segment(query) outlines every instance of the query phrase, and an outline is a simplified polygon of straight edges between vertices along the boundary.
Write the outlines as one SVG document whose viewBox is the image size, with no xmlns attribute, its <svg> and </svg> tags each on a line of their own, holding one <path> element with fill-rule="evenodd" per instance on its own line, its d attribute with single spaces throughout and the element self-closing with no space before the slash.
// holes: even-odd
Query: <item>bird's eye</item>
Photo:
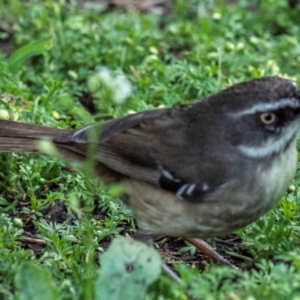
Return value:
<svg viewBox="0 0 300 300">
<path fill-rule="evenodd" d="M 277 119 L 277 117 L 275 113 L 272 113 L 268 112 L 266 113 L 261 113 L 260 115 L 260 119 L 264 124 L 269 125 L 273 124 Z"/>
</svg>

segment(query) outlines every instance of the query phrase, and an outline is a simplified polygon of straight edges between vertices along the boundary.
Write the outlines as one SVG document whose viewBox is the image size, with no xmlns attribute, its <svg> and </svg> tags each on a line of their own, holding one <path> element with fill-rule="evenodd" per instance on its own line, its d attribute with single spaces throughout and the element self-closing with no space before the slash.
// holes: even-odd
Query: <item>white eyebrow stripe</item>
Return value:
<svg viewBox="0 0 300 300">
<path fill-rule="evenodd" d="M 284 98 L 280 100 L 281 101 L 270 103 L 259 103 L 254 105 L 250 108 L 242 111 L 230 113 L 232 116 L 236 117 L 249 114 L 253 114 L 260 111 L 262 112 L 275 110 L 289 106 L 289 107 L 294 108 L 300 108 L 300 103 L 299 99 L 295 98 Z"/>
</svg>

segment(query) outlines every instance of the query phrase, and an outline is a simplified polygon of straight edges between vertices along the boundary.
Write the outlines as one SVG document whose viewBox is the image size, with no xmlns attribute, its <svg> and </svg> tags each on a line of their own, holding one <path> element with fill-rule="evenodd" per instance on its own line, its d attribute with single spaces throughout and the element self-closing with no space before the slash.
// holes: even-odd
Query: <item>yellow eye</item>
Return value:
<svg viewBox="0 0 300 300">
<path fill-rule="evenodd" d="M 269 125 L 273 124 L 277 119 L 277 117 L 275 113 L 266 112 L 268 113 L 264 113 L 260 114 L 260 119 L 264 124 Z"/>
</svg>

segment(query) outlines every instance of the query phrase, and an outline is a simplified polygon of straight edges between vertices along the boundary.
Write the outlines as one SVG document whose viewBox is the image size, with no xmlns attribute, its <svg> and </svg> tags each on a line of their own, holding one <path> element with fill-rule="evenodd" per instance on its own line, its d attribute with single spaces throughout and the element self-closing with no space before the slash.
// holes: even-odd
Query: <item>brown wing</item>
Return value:
<svg viewBox="0 0 300 300">
<path fill-rule="evenodd" d="M 181 121 L 180 115 L 183 110 L 171 109 L 158 109 L 127 116 L 123 118 L 107 122 L 101 127 L 98 125 L 91 126 L 56 138 L 54 142 L 68 148 L 71 147 L 73 151 L 83 154 L 86 153 L 88 145 L 92 145 L 96 160 L 111 169 L 119 173 L 157 185 L 162 172 L 163 164 L 158 156 L 159 148 L 165 145 L 159 145 L 160 136 L 164 135 L 167 131 L 174 130 L 176 135 L 180 126 L 176 126 L 183 121 Z M 100 136 L 97 142 L 91 136 Z"/>
<path fill-rule="evenodd" d="M 203 195 L 211 191 L 222 182 L 215 181 L 213 174 L 209 172 L 210 168 L 214 164 L 209 158 L 200 162 L 199 158 L 205 154 L 200 152 L 209 145 L 204 146 L 201 138 L 202 132 L 201 126 L 197 127 L 197 137 L 194 133 L 195 128 L 191 128 L 193 120 L 190 115 L 192 110 L 191 106 L 169 108 L 143 112 L 106 123 L 102 126 L 94 125 L 59 137 L 53 140 L 61 148 L 65 148 L 84 156 L 89 150 L 97 162 L 118 174 L 144 181 L 175 193 L 179 197 L 194 201 L 202 200 Z M 207 172 L 203 172 L 202 165 Z"/>
</svg>

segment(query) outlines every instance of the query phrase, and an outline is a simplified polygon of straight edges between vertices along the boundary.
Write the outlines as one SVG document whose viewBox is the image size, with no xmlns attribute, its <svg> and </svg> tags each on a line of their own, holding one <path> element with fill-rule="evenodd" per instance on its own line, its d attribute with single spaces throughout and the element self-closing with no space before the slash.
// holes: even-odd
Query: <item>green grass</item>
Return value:
<svg viewBox="0 0 300 300">
<path fill-rule="evenodd" d="M 286 1 L 237 1 L 233 5 L 220 1 L 174 1 L 171 13 L 164 16 L 149 13 L 141 14 L 135 11 L 105 11 L 105 7 L 98 5 L 80 8 L 72 1 L 21 1 L 0 1 L 0 28 L 11 28 L 14 33 L 11 39 L 14 53 L 9 57 L 0 54 L 0 117 L 9 119 L 65 128 L 78 128 L 96 121 L 125 115 L 130 112 L 178 104 L 191 103 L 240 81 L 270 75 L 280 75 L 300 81 L 300 46 L 299 7 L 291 11 Z M 231 269 L 208 264 L 203 271 L 179 263 L 175 267 L 184 281 L 180 284 L 173 282 L 163 274 L 154 276 L 156 271 L 147 267 L 138 245 L 130 248 L 137 258 L 116 254 L 111 248 L 99 259 L 111 240 L 118 235 L 133 234 L 136 230 L 132 214 L 117 200 L 118 188 L 107 188 L 96 179 L 91 179 L 57 158 L 15 154 L 0 154 L 0 298 L 9 299 L 98 299 L 106 293 L 101 289 L 112 282 L 100 276 L 108 269 L 117 271 L 116 255 L 124 262 L 139 266 L 144 271 L 134 276 L 146 278 L 142 286 L 137 286 L 119 270 L 118 276 L 125 285 L 114 283 L 115 295 L 124 293 L 134 299 L 300 299 L 300 188 L 300 172 L 278 206 L 255 223 L 238 232 L 242 239 L 242 253 L 249 253 L 239 264 L 244 270 L 237 274 Z M 117 103 L 114 91 L 123 88 L 124 81 L 130 83 L 132 90 L 124 105 Z M 82 95 L 90 95 L 94 98 L 97 114 L 90 115 L 80 102 Z M 109 69 L 109 84 L 98 76 L 104 68 Z M 29 232 L 46 246 L 26 241 Z M 154 265 L 159 259 L 148 249 Z M 0 38 L 5 39 L 9 34 L 0 30 Z M 55 214 L 55 208 L 60 208 L 59 215 Z M 101 258 L 106 257 L 106 267 Z M 185 251 L 194 251 L 188 246 Z"/>
</svg>

